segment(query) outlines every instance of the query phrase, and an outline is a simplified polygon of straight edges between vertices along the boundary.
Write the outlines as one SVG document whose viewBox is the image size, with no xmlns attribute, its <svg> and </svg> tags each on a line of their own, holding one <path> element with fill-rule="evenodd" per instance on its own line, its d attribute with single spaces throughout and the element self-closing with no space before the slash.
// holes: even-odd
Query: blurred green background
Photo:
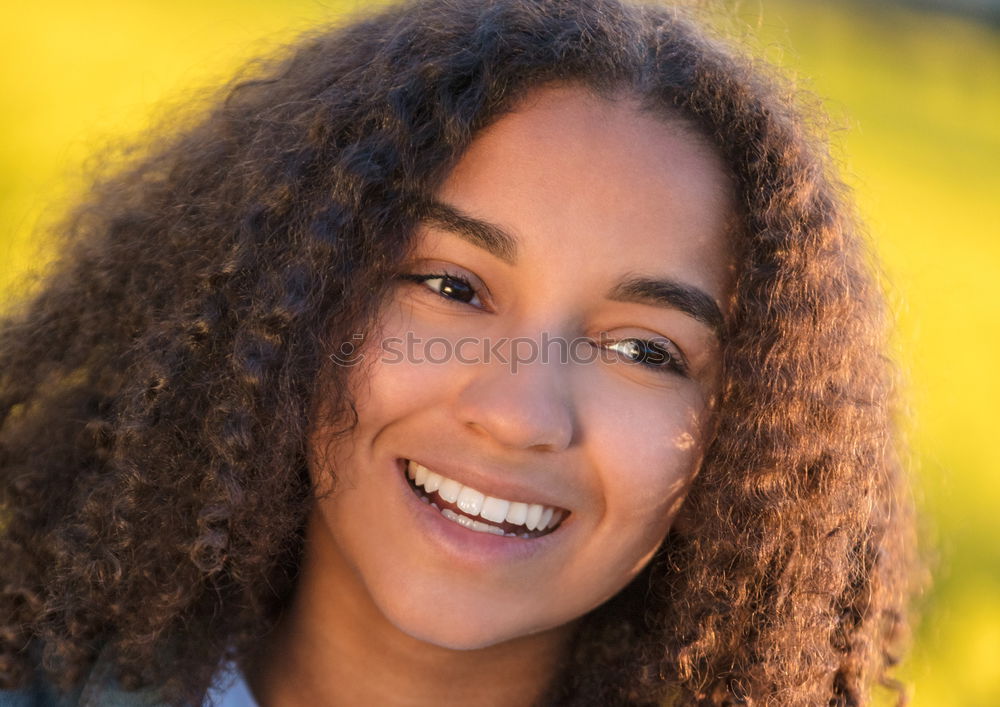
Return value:
<svg viewBox="0 0 1000 707">
<path fill-rule="evenodd" d="M 999 416 L 1000 306 L 994 288 L 1000 285 L 1000 23 L 988 0 L 961 0 L 979 14 L 870 2 L 866 3 L 757 0 L 722 4 L 724 21 L 766 58 L 798 74 L 797 87 L 822 99 L 835 127 L 834 149 L 885 263 L 893 306 L 898 318 L 897 353 L 910 381 L 915 488 L 935 577 L 934 587 L 921 601 L 923 613 L 912 654 L 900 672 L 919 707 L 993 707 L 1000 704 L 1000 449 L 994 427 Z M 292 38 L 296 31 L 372 3 L 305 0 L 146 0 L 51 1 L 8 5 L 0 16 L 0 169 L 0 292 L 8 291 L 15 278 L 45 261 L 44 229 L 82 186 L 97 151 L 139 135 L 203 87 L 217 84 L 246 59 Z"/>
</svg>

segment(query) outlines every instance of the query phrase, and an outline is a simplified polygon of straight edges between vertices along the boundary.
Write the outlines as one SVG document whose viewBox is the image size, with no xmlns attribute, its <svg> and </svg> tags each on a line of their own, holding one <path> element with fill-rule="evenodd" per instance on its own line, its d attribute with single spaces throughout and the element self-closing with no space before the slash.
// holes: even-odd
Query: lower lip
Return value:
<svg viewBox="0 0 1000 707">
<path fill-rule="evenodd" d="M 553 532 L 534 538 L 508 537 L 470 530 L 444 517 L 438 509 L 417 497 L 407 480 L 405 468 L 406 459 L 395 459 L 395 476 L 406 506 L 412 514 L 421 534 L 444 554 L 455 561 L 471 564 L 488 565 L 498 561 L 526 560 L 548 551 L 563 538 L 566 530 L 562 525 Z"/>
</svg>

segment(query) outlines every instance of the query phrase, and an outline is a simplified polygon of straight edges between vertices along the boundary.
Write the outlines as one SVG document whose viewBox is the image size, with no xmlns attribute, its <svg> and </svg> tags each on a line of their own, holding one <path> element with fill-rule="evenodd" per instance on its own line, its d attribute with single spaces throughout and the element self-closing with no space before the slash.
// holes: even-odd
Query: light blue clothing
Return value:
<svg viewBox="0 0 1000 707">
<path fill-rule="evenodd" d="M 231 665 L 223 669 L 224 678 L 219 691 L 210 690 L 209 695 L 211 703 L 206 698 L 205 705 L 213 704 L 217 707 L 258 707 L 258 706 L 238 667 Z"/>
<path fill-rule="evenodd" d="M 132 692 L 119 689 L 99 667 L 91 675 L 79 690 L 64 695 L 60 694 L 45 682 L 37 680 L 30 686 L 21 690 L 7 691 L 0 690 L 0 707 L 161 707 L 163 703 L 156 699 L 155 691 L 143 690 Z M 234 664 L 222 667 L 219 687 L 209 691 L 204 702 L 204 707 L 258 707 L 239 669 Z"/>
</svg>

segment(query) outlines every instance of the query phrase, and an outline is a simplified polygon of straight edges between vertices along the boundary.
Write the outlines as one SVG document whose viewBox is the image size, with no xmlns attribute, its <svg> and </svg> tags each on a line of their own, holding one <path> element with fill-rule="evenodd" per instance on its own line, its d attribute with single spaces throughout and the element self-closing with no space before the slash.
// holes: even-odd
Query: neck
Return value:
<svg viewBox="0 0 1000 707">
<path fill-rule="evenodd" d="M 568 646 L 572 626 L 566 626 L 475 650 L 455 650 L 417 640 L 390 623 L 375 605 L 356 572 L 348 566 L 324 525 L 314 519 L 309 528 L 301 573 L 292 604 L 247 672 L 248 682 L 259 703 L 271 707 L 291 707 L 320 704 L 336 706 L 366 704 L 446 705 L 471 704 L 499 707 L 536 704 L 549 687 Z"/>
</svg>

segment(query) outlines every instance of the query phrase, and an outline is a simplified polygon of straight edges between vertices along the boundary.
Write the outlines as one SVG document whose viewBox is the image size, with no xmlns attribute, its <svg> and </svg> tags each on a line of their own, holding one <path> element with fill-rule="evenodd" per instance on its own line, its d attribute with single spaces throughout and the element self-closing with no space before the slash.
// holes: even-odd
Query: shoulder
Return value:
<svg viewBox="0 0 1000 707">
<path fill-rule="evenodd" d="M 70 693 L 61 693 L 46 681 L 37 677 L 29 686 L 15 690 L 0 690 L 0 707 L 70 707 L 78 704 L 82 688 Z"/>
<path fill-rule="evenodd" d="M 99 663 L 79 687 L 68 693 L 62 693 L 47 681 L 37 676 L 29 686 L 18 690 L 0 690 L 0 707 L 167 707 L 154 689 L 127 691 L 121 688 L 110 672 L 109 666 Z M 258 707 L 240 671 L 234 664 L 228 663 L 220 667 L 218 686 L 211 691 L 211 703 L 223 707 Z"/>
<path fill-rule="evenodd" d="M 69 692 L 61 692 L 47 680 L 37 676 L 29 686 L 15 690 L 0 690 L 0 707 L 163 707 L 154 690 L 124 691 L 107 672 L 98 666 L 78 687 Z"/>
<path fill-rule="evenodd" d="M 17 690 L 0 690 L 0 707 L 155 707 L 166 707 L 155 696 L 141 692 L 130 692 L 111 688 L 102 690 L 85 692 L 79 689 L 70 693 L 62 693 L 45 683 L 37 683 L 30 687 Z"/>
</svg>

